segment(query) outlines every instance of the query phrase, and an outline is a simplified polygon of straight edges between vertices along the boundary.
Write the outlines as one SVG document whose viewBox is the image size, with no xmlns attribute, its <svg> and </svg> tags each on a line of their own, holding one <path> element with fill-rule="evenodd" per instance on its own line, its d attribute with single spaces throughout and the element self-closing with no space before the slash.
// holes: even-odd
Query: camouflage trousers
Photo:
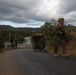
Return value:
<svg viewBox="0 0 76 75">
<path fill-rule="evenodd" d="M 32 42 L 32 46 L 34 50 L 39 49 L 39 45 L 38 40 L 33 40 Z"/>
<path fill-rule="evenodd" d="M 4 46 L 4 42 L 2 41 L 0 41 L 0 52 L 1 52 Z"/>
<path fill-rule="evenodd" d="M 63 54 L 66 53 L 66 41 L 63 40 L 59 41 L 55 41 L 54 39 L 54 53 L 57 54 L 58 52 L 59 45 L 60 47 L 61 45 Z"/>
</svg>

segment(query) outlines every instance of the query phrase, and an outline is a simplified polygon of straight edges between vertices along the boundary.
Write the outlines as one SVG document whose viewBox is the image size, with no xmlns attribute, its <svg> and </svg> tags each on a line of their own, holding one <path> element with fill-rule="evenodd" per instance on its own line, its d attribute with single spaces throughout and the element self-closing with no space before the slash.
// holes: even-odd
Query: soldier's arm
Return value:
<svg viewBox="0 0 76 75">
<path fill-rule="evenodd" d="M 62 34 L 62 31 L 61 31 L 59 26 L 58 26 L 54 29 L 53 33 L 59 35 L 57 34 Z"/>
</svg>

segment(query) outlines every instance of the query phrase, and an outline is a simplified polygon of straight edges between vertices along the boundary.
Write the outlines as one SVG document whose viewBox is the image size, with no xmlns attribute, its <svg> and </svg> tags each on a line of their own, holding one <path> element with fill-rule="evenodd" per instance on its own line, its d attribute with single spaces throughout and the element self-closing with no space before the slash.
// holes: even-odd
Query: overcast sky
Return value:
<svg viewBox="0 0 76 75">
<path fill-rule="evenodd" d="M 52 19 L 56 19 L 56 20 L 60 17 L 64 17 L 67 22 L 72 24 L 75 25 L 76 25 L 76 0 L 0 0 L 0 24 L 6 24 L 6 25 L 8 24 L 15 27 L 39 27 L 45 23 L 46 22 L 51 22 Z"/>
</svg>

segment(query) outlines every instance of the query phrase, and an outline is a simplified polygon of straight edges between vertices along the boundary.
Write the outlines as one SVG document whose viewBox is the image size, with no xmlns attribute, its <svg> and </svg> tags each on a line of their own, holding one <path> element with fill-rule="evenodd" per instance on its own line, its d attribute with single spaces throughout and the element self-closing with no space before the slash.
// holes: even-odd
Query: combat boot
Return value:
<svg viewBox="0 0 76 75">
<path fill-rule="evenodd" d="M 63 56 L 64 58 L 69 56 L 67 53 L 63 53 Z"/>
<path fill-rule="evenodd" d="M 58 57 L 58 54 L 54 53 L 54 56 L 57 57 Z"/>
</svg>

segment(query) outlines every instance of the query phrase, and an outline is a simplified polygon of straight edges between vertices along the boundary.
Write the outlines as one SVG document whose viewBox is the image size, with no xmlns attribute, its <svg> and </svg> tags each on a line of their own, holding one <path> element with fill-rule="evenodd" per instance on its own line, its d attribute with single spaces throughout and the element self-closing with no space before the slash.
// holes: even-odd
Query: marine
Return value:
<svg viewBox="0 0 76 75">
<path fill-rule="evenodd" d="M 31 37 L 32 37 L 32 46 L 34 50 L 34 52 L 39 51 L 41 51 L 45 49 L 45 39 L 43 34 L 42 33 L 34 32 L 33 33 Z"/>
<path fill-rule="evenodd" d="M 2 52 L 4 45 L 4 37 L 3 28 L 0 28 L 0 52 Z"/>
<path fill-rule="evenodd" d="M 66 35 L 64 23 L 64 18 L 59 18 L 58 21 L 59 23 L 55 28 L 53 32 L 54 34 L 53 40 L 54 38 L 54 56 L 58 56 L 58 49 L 59 45 L 61 45 L 63 54 L 63 57 L 66 57 L 67 56 L 66 51 L 66 45 L 68 42 Z"/>
</svg>

